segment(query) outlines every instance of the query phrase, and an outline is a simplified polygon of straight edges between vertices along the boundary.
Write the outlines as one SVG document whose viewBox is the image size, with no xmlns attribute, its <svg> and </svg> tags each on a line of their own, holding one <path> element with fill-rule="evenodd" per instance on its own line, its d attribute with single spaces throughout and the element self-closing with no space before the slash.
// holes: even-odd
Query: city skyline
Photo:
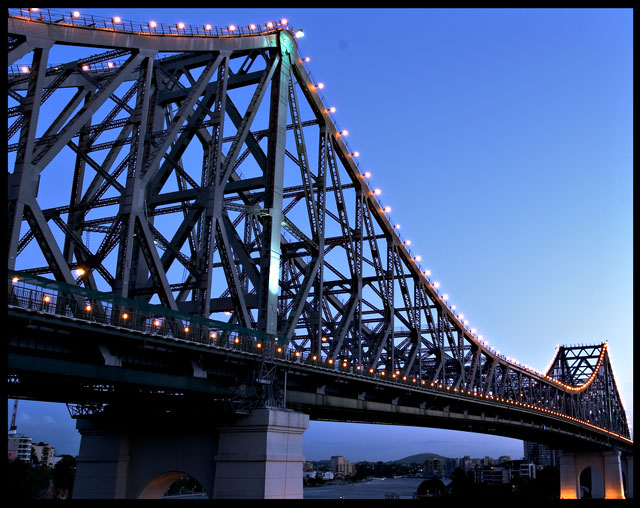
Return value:
<svg viewBox="0 0 640 508">
<path fill-rule="evenodd" d="M 199 25 L 205 21 L 221 26 L 287 18 L 295 27 L 304 29 L 305 37 L 299 40 L 300 56 L 309 56 L 312 76 L 325 84 L 321 94 L 338 109 L 335 116 L 341 128 L 349 129 L 349 145 L 360 152 L 360 166 L 372 172 L 372 181 L 382 189 L 381 200 L 392 207 L 391 220 L 401 225 L 401 232 L 453 302 L 499 351 L 541 371 L 550 364 L 557 344 L 596 343 L 607 339 L 618 386 L 631 426 L 633 413 L 632 316 L 632 10 L 620 9 L 99 9 L 81 11 L 107 17 L 117 15 L 125 19 Z M 497 448 L 523 450 L 519 440 L 433 429 L 322 422 L 312 422 L 304 437 L 306 460 L 320 460 L 324 449 L 357 462 L 357 453 L 385 455 L 401 449 L 415 449 L 391 459 L 427 451 L 447 456 L 424 442 L 451 449 L 458 446 Z M 32 423 L 73 440 L 74 426 L 64 406 L 21 401 L 18 410 L 18 432 Z"/>
</svg>

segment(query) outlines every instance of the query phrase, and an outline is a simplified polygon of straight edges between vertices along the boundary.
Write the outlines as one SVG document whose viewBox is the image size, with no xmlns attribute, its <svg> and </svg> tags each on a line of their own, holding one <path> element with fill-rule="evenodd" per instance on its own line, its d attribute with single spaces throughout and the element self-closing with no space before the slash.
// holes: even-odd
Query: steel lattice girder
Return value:
<svg viewBox="0 0 640 508">
<path fill-rule="evenodd" d="M 467 391 L 578 416 L 626 436 L 630 435 L 606 354 L 593 383 L 576 394 L 553 380 L 578 386 L 586 375 L 585 364 L 573 364 L 562 372 L 554 367 L 547 378 L 512 362 L 486 348 L 457 318 L 398 238 L 329 115 L 297 53 L 296 41 L 287 30 L 241 38 L 152 37 L 37 23 L 9 15 L 9 64 L 26 54 L 31 56 L 30 74 L 9 74 L 9 181 L 9 268 L 33 274 L 50 274 L 56 279 L 206 317 L 226 315 L 227 321 L 288 338 L 296 349 L 328 359 Z M 52 65 L 60 45 L 94 48 L 88 56 Z"/>
</svg>

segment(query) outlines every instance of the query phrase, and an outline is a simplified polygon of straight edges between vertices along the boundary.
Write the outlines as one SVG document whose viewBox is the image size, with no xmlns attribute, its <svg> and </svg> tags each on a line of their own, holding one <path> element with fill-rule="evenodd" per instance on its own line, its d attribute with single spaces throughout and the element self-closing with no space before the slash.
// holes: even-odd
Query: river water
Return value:
<svg viewBox="0 0 640 508">
<path fill-rule="evenodd" d="M 341 497 L 345 499 L 384 499 L 386 494 L 391 493 L 399 496 L 400 499 L 412 499 L 413 495 L 424 478 L 386 478 L 385 480 L 377 479 L 364 482 L 351 483 L 304 488 L 303 493 L 304 499 L 336 499 Z"/>
</svg>

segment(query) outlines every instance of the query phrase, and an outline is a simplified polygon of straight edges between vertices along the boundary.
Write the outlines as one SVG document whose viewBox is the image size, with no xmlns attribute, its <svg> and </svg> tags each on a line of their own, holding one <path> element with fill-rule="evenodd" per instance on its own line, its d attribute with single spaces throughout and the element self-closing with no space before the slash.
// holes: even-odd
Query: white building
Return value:
<svg viewBox="0 0 640 508">
<path fill-rule="evenodd" d="M 10 461 L 19 460 L 26 462 L 31 462 L 32 438 L 18 433 L 14 430 L 8 432 L 8 457 Z"/>
</svg>

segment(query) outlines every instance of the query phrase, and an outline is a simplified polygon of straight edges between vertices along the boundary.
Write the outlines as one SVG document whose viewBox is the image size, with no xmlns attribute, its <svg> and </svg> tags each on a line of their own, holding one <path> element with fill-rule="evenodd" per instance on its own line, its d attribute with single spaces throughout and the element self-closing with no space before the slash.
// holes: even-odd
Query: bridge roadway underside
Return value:
<svg viewBox="0 0 640 508">
<path fill-rule="evenodd" d="M 95 404 L 127 411 L 143 411 L 148 414 L 173 412 L 186 421 L 211 418 L 217 422 L 237 417 L 237 409 L 258 399 L 263 385 L 253 382 L 265 366 L 275 372 L 274 394 L 286 400 L 286 408 L 309 415 L 309 420 L 323 420 L 440 428 L 497 435 L 545 444 L 558 449 L 581 452 L 606 450 L 616 446 L 623 454 L 632 452 L 619 443 L 612 443 L 609 438 L 557 417 L 518 407 L 385 381 L 366 376 L 334 371 L 310 365 L 183 341 L 171 341 L 120 328 L 111 328 L 10 307 L 8 313 L 8 397 L 77 404 Z"/>
</svg>

